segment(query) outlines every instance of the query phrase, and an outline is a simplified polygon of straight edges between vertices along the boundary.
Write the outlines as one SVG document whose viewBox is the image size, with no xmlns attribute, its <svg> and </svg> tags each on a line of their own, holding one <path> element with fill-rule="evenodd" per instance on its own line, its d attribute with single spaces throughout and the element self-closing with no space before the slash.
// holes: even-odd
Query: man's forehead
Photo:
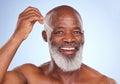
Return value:
<svg viewBox="0 0 120 84">
<path fill-rule="evenodd" d="M 79 19 L 69 18 L 71 17 L 68 17 L 64 18 L 60 18 L 55 20 L 52 25 L 55 27 L 82 27 L 82 25 Z"/>
</svg>

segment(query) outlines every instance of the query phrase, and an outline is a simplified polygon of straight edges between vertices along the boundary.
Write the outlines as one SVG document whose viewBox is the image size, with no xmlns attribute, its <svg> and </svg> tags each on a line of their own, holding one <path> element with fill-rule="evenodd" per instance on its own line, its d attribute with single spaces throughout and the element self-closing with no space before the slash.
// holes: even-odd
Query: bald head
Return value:
<svg viewBox="0 0 120 84">
<path fill-rule="evenodd" d="M 50 25 L 57 21 L 59 17 L 70 17 L 68 16 L 72 17 L 71 16 L 75 18 L 78 18 L 80 21 L 82 25 L 82 20 L 80 15 L 77 11 L 76 9 L 75 11 L 75 9 L 71 7 L 66 5 L 61 5 L 63 6 L 59 6 L 55 8 L 54 8 L 47 13 L 45 18 L 46 18 L 48 24 Z M 51 22 L 51 23 L 50 24 L 50 22 Z"/>
<path fill-rule="evenodd" d="M 73 12 L 79 15 L 80 17 L 80 15 L 75 9 L 71 7 L 66 5 L 61 5 L 63 6 L 59 6 L 55 8 L 54 8 L 47 13 L 47 15 L 52 13 L 53 12 L 58 12 L 62 14 L 63 13 L 68 13 Z"/>
</svg>

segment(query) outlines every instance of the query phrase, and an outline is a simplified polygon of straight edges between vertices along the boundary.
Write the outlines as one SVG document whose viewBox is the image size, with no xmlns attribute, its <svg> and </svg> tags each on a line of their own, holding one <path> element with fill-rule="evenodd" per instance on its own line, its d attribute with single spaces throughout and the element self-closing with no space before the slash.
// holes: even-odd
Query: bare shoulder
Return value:
<svg viewBox="0 0 120 84">
<path fill-rule="evenodd" d="M 46 77 L 45 74 L 46 69 L 47 71 L 46 64 L 40 65 L 42 66 L 38 66 L 31 64 L 25 64 L 23 65 L 18 67 L 14 69 L 16 71 L 22 74 L 23 75 L 24 75 L 25 80 L 26 78 L 27 83 L 34 84 L 38 84 L 39 83 L 43 84 L 43 83 L 47 82 L 47 79 L 49 82 L 49 78 Z"/>
<path fill-rule="evenodd" d="M 27 64 L 24 64 L 15 68 L 14 70 L 21 71 L 30 71 L 31 69 L 35 69 L 35 70 L 39 68 L 35 65 L 30 63 L 25 63 Z"/>
<path fill-rule="evenodd" d="M 26 84 L 26 81 L 24 77 L 21 73 L 18 72 L 13 70 L 14 71 L 7 71 L 2 82 L 2 84 L 10 84 L 8 83 L 15 84 Z"/>
<path fill-rule="evenodd" d="M 29 64 L 31 63 L 24 64 L 20 66 L 15 68 L 14 70 L 19 72 L 25 75 L 25 76 L 29 74 L 30 75 L 34 75 L 35 73 L 35 75 L 39 73 L 39 75 L 44 75 L 45 71 L 48 70 L 49 62 L 47 62 L 39 66 L 33 65 L 35 64 Z"/>
<path fill-rule="evenodd" d="M 33 64 L 27 63 L 28 64 L 24 64 L 20 66 L 15 68 L 14 70 L 18 72 L 23 74 L 25 76 L 32 75 L 34 72 L 34 74 L 37 73 L 42 73 L 42 71 L 41 67 L 39 67 Z"/>
<path fill-rule="evenodd" d="M 27 71 L 29 74 L 30 68 L 31 70 L 35 68 L 35 66 L 31 64 L 24 64 L 24 65 L 17 67 L 14 69 L 10 71 L 7 71 L 2 82 L 2 84 L 10 84 L 8 83 L 15 84 L 26 84 L 27 81 L 26 78 Z"/>
<path fill-rule="evenodd" d="M 35 83 L 33 82 L 37 82 L 33 80 L 39 79 L 37 80 L 41 81 L 39 80 L 44 78 L 44 76 L 43 78 L 44 74 L 43 70 L 44 72 L 43 68 L 45 67 L 39 67 L 35 65 L 31 64 L 24 64 L 22 65 L 17 67 L 11 71 L 9 71 L 6 73 L 2 84 L 10 84 L 8 83 L 15 84 L 27 84 L 27 82 L 31 82 L 31 80 L 33 84 Z"/>
<path fill-rule="evenodd" d="M 44 74 L 44 70 L 45 72 L 48 68 L 49 64 L 49 62 L 47 62 L 39 66 L 33 65 L 35 64 L 29 64 L 31 63 L 24 64 L 14 69 L 15 70 L 19 71 L 23 73 L 36 72 L 38 72 L 42 74 L 43 72 Z"/>
<path fill-rule="evenodd" d="M 103 75 L 101 73 L 94 69 L 90 67 L 85 64 L 82 64 L 81 69 L 81 70 L 89 75 L 89 76 L 94 77 L 101 77 Z"/>
<path fill-rule="evenodd" d="M 100 80 L 98 81 L 100 81 L 99 84 L 117 84 L 115 80 L 106 76 L 102 76 Z"/>
<path fill-rule="evenodd" d="M 94 69 L 84 64 L 83 64 L 81 68 L 82 68 L 83 72 L 85 72 L 89 78 L 90 77 L 92 79 L 96 80 L 96 83 L 98 80 L 98 83 L 96 84 L 117 84 L 114 79 L 110 78 L 111 77 L 106 76 Z"/>
</svg>

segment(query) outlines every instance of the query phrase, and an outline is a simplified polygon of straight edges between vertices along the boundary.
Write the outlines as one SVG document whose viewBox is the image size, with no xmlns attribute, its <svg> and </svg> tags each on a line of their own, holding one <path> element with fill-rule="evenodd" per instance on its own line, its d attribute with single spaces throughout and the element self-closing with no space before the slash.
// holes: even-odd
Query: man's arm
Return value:
<svg viewBox="0 0 120 84">
<path fill-rule="evenodd" d="M 15 53 L 20 45 L 22 41 L 18 40 L 15 38 L 11 37 L 9 41 L 0 49 L 0 84 L 1 84 L 2 81 L 4 76 L 11 61 Z"/>
<path fill-rule="evenodd" d="M 23 41 L 27 38 L 29 34 L 32 30 L 34 23 L 37 21 L 42 24 L 43 22 L 42 16 L 38 9 L 31 7 L 29 7 L 23 11 L 19 16 L 19 18 L 17 24 L 16 29 L 14 33 L 6 44 L 1 48 L 0 49 L 0 84 L 2 84 L 2 80 L 6 79 L 3 77 L 7 77 L 9 78 L 14 77 L 18 77 L 16 76 L 20 74 L 16 74 L 15 72 L 7 72 L 7 69 L 15 54 L 17 50 Z M 10 79 L 6 80 L 9 81 L 9 80 Z M 7 84 L 6 82 L 5 84 Z M 14 75 L 11 75 L 12 74 Z"/>
</svg>

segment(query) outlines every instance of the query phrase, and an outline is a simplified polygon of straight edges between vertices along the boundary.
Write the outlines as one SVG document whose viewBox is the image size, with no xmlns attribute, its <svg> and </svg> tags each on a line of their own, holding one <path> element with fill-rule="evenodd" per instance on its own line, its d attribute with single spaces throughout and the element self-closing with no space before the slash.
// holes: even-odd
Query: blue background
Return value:
<svg viewBox="0 0 120 84">
<path fill-rule="evenodd" d="M 0 47 L 5 44 L 10 37 L 13 33 L 15 29 L 17 21 L 18 16 L 23 10 L 29 6 L 37 7 L 41 12 L 43 16 L 51 9 L 57 6 L 62 5 L 68 5 L 72 6 L 77 9 L 80 13 L 82 17 L 85 34 L 85 42 L 83 54 L 83 62 L 88 65 L 102 73 L 108 76 L 113 78 L 120 84 L 120 1 L 118 0 L 58 0 L 9 0 L 11 1 L 5 0 L 0 0 Z M 9 70 L 10 70 L 17 66 L 21 65 L 25 63 L 32 63 L 39 66 L 41 64 L 45 62 L 50 60 L 49 52 L 47 43 L 44 42 L 41 36 L 41 32 L 43 29 L 43 25 L 41 25 L 37 22 L 34 27 L 33 31 L 30 34 L 28 38 L 22 43 L 10 65 Z"/>
</svg>

